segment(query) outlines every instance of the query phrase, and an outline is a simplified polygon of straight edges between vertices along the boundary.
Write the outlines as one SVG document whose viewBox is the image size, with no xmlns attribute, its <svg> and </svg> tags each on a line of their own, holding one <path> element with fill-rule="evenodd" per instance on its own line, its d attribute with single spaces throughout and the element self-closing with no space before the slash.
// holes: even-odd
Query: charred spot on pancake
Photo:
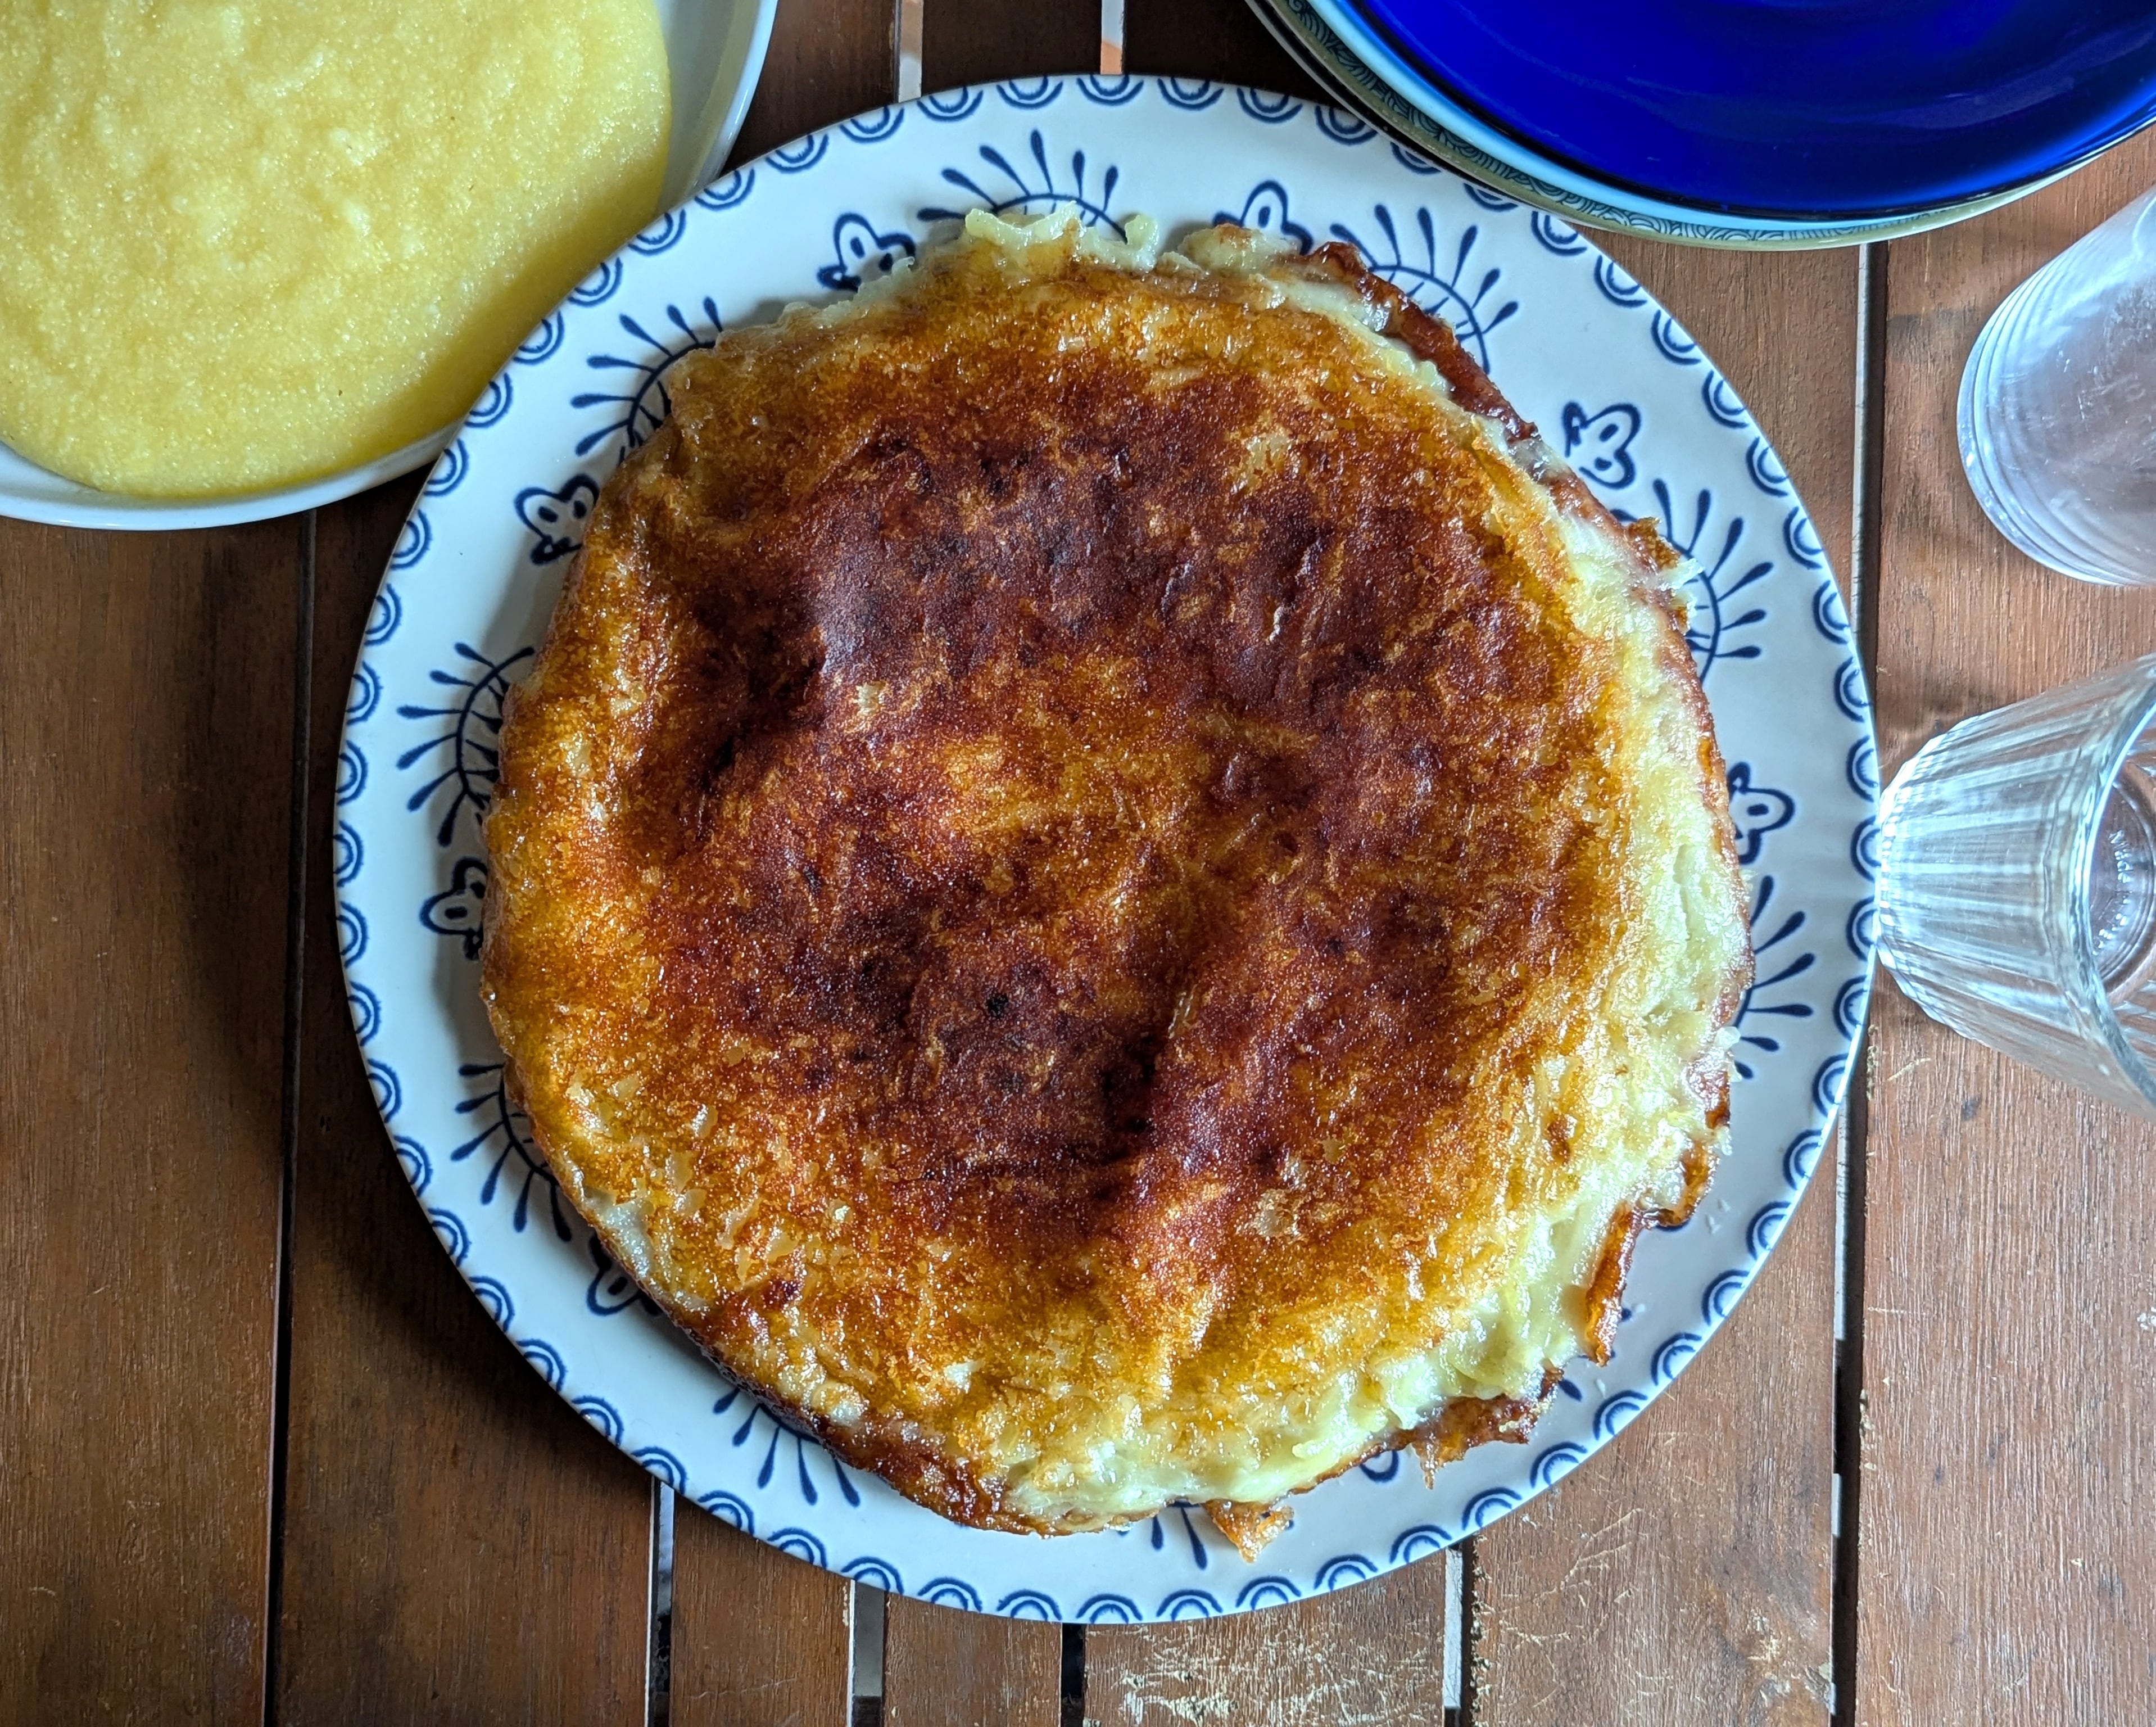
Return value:
<svg viewBox="0 0 2156 1727">
<path fill-rule="evenodd" d="M 987 1527 L 1060 1534 L 1200 1502 L 1250 1545 L 1281 1526 L 1281 1499 L 1391 1446 L 1435 1457 L 1527 1433 L 1563 1359 L 1607 1350 L 1633 1236 L 1697 1199 L 1727 1111 L 1727 1031 L 1749 963 L 1721 772 L 1652 531 L 1621 530 L 1537 442 L 1447 332 L 1334 247 L 1298 259 L 1233 229 L 1194 236 L 1178 258 L 975 217 L 968 237 L 845 305 L 732 332 L 671 374 L 672 417 L 605 488 L 535 671 L 511 707 L 489 833 L 487 1002 L 542 1148 L 615 1257 L 709 1354 L 849 1459 L 947 1515 Z"/>
</svg>

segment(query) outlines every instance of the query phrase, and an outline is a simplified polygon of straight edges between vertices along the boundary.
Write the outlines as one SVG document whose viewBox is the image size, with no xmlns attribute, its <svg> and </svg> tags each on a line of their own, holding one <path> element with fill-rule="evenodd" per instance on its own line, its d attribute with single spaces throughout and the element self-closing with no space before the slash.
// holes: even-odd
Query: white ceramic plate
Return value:
<svg viewBox="0 0 2156 1727">
<path fill-rule="evenodd" d="M 740 130 L 762 68 L 778 0 L 655 0 L 666 44 L 674 100 L 667 172 L 662 188 L 661 208 L 675 206 L 718 172 Z M 157 530 L 208 527 L 269 518 L 335 501 L 412 470 L 438 456 L 456 432 L 452 426 L 372 461 L 323 478 L 254 493 L 206 500 L 152 498 L 99 491 L 44 470 L 0 444 L 0 515 L 76 527 Z"/>
<path fill-rule="evenodd" d="M 1818 1159 L 1866 998 L 1875 758 L 1862 680 L 1832 576 L 1772 447 L 1706 357 L 1636 283 L 1567 226 L 1415 158 L 1342 112 L 1207 83 L 1079 77 L 972 89 L 862 116 L 738 169 L 647 231 L 575 291 L 495 381 L 430 479 L 391 559 L 351 691 L 335 825 L 340 926 L 356 1027 L 395 1149 L 444 1246 L 533 1366 L 605 1435 L 679 1492 L 786 1550 L 893 1591 L 1010 1615 L 1130 1622 L 1247 1609 L 1342 1586 L 1439 1550 L 1523 1502 L 1615 1435 L 1699 1349 L 1756 1272 Z M 664 368 L 724 322 L 763 319 L 787 300 L 830 298 L 968 206 L 1037 212 L 1067 202 L 1096 222 L 1148 210 L 1176 231 L 1229 217 L 1305 242 L 1345 238 L 1415 300 L 1445 316 L 1515 402 L 1619 511 L 1656 515 L 1701 565 L 1691 640 L 1728 759 L 1743 860 L 1753 880 L 1758 978 L 1743 1006 L 1732 1150 L 1691 1223 L 1640 1243 L 1614 1358 L 1603 1369 L 1575 1363 L 1530 1445 L 1483 1447 L 1425 1486 L 1414 1463 L 1386 1456 L 1295 1500 L 1295 1524 L 1250 1565 L 1196 1512 L 1178 1509 L 1129 1530 L 1045 1540 L 962 1529 L 840 1463 L 726 1380 L 644 1303 L 559 1197 L 506 1099 L 475 966 L 486 868 L 480 833 L 504 694 L 530 662 L 598 486 L 665 412 Z"/>
</svg>

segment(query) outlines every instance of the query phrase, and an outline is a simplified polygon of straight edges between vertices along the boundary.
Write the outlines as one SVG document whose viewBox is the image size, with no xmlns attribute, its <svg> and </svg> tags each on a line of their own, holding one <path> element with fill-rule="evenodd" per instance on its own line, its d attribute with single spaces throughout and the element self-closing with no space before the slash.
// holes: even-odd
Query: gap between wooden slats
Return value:
<svg viewBox="0 0 2156 1727">
<path fill-rule="evenodd" d="M 260 1708 L 264 1727 L 275 1727 L 278 1715 L 290 1397 L 293 1231 L 302 1078 L 300 1059 L 305 983 L 306 861 L 308 847 L 316 536 L 316 515 L 311 510 L 299 518 L 303 550 L 296 638 L 293 645 L 293 702 L 289 830 L 279 1210 L 276 1244 L 275 1335 L 271 1385 L 271 1438 L 267 1509 L 268 1547 L 264 1593 L 264 1638 Z"/>
<path fill-rule="evenodd" d="M 1835 1368 L 1834 1440 L 1832 1686 L 1830 1700 L 1835 1727 L 1856 1727 L 1859 1694 L 1856 1683 L 1862 1495 L 1862 1374 L 1865 1290 L 1864 1272 L 1872 1042 L 1868 1023 L 1855 1056 L 1837 1140 L 1838 1198 L 1835 1304 Z M 1860 252 L 1853 519 L 1849 608 L 1857 652 L 1876 707 L 1877 695 L 1876 624 L 1880 572 L 1881 476 L 1886 407 L 1884 371 L 1887 245 L 1876 243 Z"/>
</svg>

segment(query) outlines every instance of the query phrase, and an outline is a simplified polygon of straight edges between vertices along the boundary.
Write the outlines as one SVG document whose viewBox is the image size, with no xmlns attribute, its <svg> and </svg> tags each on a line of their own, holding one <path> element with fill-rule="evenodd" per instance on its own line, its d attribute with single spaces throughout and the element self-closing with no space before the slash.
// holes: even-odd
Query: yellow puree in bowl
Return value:
<svg viewBox="0 0 2156 1727">
<path fill-rule="evenodd" d="M 0 0 L 0 439 L 38 465 L 107 490 L 181 497 L 249 491 L 318 476 L 387 454 L 452 422 L 552 303 L 654 212 L 665 160 L 670 105 L 665 52 L 651 0 Z"/>
</svg>

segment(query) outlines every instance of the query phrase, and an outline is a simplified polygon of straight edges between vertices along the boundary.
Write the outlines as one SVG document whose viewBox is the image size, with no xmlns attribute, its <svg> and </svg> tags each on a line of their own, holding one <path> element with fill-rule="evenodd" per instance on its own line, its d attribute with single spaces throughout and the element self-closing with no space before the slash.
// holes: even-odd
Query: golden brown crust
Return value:
<svg viewBox="0 0 2156 1727">
<path fill-rule="evenodd" d="M 1329 1412 L 1347 1367 L 1435 1348 L 1496 1272 L 1527 1201 L 1557 1206 L 1618 1153 L 1580 1046 L 1600 993 L 1633 964 L 1654 831 L 1627 777 L 1640 732 L 1614 648 L 1566 611 L 1559 547 L 1491 527 L 1514 477 L 1337 323 L 1199 271 L 1147 275 L 1085 261 L 1014 290 L 975 268 L 841 325 L 799 319 L 735 335 L 675 374 L 674 417 L 606 487 L 533 675 L 505 723 L 484 955 L 488 1002 L 542 1148 L 619 1257 L 707 1351 L 847 1458 L 951 1518 L 985 1528 L 1058 1532 L 1148 1513 L 1062 1487 L 1085 1435 L 1140 1429 L 1161 1478 L 1279 1480 L 1260 1451 L 1283 1421 L 1363 1424 L 1286 1490 L 1404 1442 L 1428 1458 L 1526 1432 L 1538 1399 L 1455 1396 L 1398 1421 Z M 1624 532 L 1558 464 L 1547 489 L 1629 558 L 1634 601 L 1661 619 L 1656 675 L 1702 740 L 1694 790 L 1736 882 L 1713 743 L 1649 531 Z M 1358 295 L 1517 452 L 1539 446 L 1450 333 L 1334 247 L 1294 265 Z M 1707 1100 L 1738 974 L 1733 962 L 1684 1062 Z M 1619 1252 L 1603 1247 L 1588 1302 L 1609 1312 L 1657 1174 L 1642 1173 Z M 1256 1538 L 1280 1494 L 1222 1498 L 1183 1486 L 1161 1496 L 1217 1500 L 1221 1526 Z M 1704 1174 L 1714 1133 L 1702 1123 L 1681 1154 Z"/>
<path fill-rule="evenodd" d="M 1584 1354 L 1599 1365 L 1609 1359 L 1623 1308 L 1623 1289 L 1629 1274 L 1633 1252 L 1641 1234 L 1656 1221 L 1657 1215 L 1643 1205 L 1625 1207 L 1612 1221 L 1592 1281 L 1585 1293 L 1584 1304 L 1589 1318 Z"/>
<path fill-rule="evenodd" d="M 1403 1443 L 1414 1447 L 1429 1478 L 1445 1463 L 1457 1461 L 1473 1447 L 1489 1442 L 1524 1443 L 1529 1439 L 1559 1375 L 1555 1368 L 1548 1370 L 1538 1396 L 1482 1399 L 1455 1399 L 1447 1403 L 1436 1416 L 1404 1437 Z"/>
<path fill-rule="evenodd" d="M 1293 1514 L 1282 1504 L 1264 1507 L 1229 1501 L 1206 1501 L 1204 1508 L 1217 1527 L 1230 1541 L 1246 1561 L 1255 1560 L 1261 1550 L 1291 1524 Z"/>
</svg>

